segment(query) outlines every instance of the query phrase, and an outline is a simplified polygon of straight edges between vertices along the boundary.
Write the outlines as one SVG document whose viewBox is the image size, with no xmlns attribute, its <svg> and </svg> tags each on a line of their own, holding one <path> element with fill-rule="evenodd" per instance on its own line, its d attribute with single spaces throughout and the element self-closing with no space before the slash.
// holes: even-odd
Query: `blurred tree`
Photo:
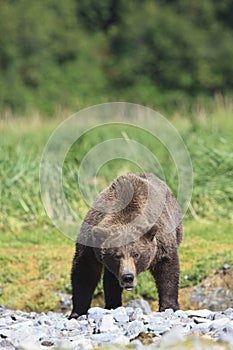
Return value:
<svg viewBox="0 0 233 350">
<path fill-rule="evenodd" d="M 109 78 L 119 87 L 133 86 L 139 77 L 146 76 L 150 79 L 152 83 L 164 90 L 174 90 L 179 89 L 194 94 L 201 92 L 210 92 L 227 88 L 232 88 L 232 82 L 228 78 L 233 76 L 233 68 L 230 63 L 233 59 L 233 54 L 231 42 L 231 32 L 224 29 L 216 22 L 215 9 L 211 1 L 202 2 L 192 1 L 150 1 L 146 0 L 138 6 L 137 12 L 129 0 L 125 6 L 120 23 L 110 31 L 110 41 L 112 57 L 109 70 Z M 229 74 L 226 78 L 226 70 Z"/>
<path fill-rule="evenodd" d="M 76 12 L 77 14 L 77 18 L 87 30 L 91 32 L 95 31 L 100 30 L 106 31 L 112 24 L 118 21 L 119 0 L 104 0 L 97 2 L 93 0 L 76 0 L 76 4 L 77 8 Z"/>
<path fill-rule="evenodd" d="M 146 0 L 142 1 L 136 0 L 105 0 L 98 2 L 91 0 L 66 0 L 65 2 L 53 0 L 32 1 L 28 0 L 0 0 L 0 108 L 10 107 L 16 109 L 37 108 L 44 111 L 51 111 L 57 103 L 63 106 L 76 106 L 85 103 L 96 103 L 107 98 L 136 100 L 140 103 L 147 103 L 159 98 L 161 103 L 184 96 L 195 96 L 199 94 L 212 94 L 216 91 L 233 91 L 233 72 L 232 17 L 233 9 L 232 1 L 228 0 L 217 2 L 210 0 Z"/>
<path fill-rule="evenodd" d="M 57 2 L 52 0 L 34 1 L 23 0 L 13 1 L 8 1 L 0 2 L 0 11 L 1 15 L 0 30 L 1 34 L 0 45 L 0 57 L 1 81 L 0 88 L 1 104 L 12 106 L 16 105 L 26 106 L 34 95 L 36 96 L 41 86 L 52 70 L 56 69 L 56 67 L 69 61 L 74 61 L 78 56 L 78 47 L 77 43 L 78 35 L 78 30 L 73 9 L 73 0 L 68 0 L 65 2 Z"/>
</svg>

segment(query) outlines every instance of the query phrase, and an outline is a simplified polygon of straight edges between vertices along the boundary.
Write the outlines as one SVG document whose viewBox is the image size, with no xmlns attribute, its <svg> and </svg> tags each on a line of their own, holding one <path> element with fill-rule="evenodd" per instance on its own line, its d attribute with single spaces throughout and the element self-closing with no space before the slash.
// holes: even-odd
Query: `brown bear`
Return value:
<svg viewBox="0 0 233 350">
<path fill-rule="evenodd" d="M 110 186 L 99 194 L 84 219 L 76 244 L 76 250 L 73 260 L 71 275 L 73 309 L 69 318 L 76 318 L 80 315 L 85 314 L 90 306 L 93 293 L 101 276 L 102 269 L 104 269 L 103 282 L 105 301 L 105 308 L 109 309 L 116 308 L 122 305 L 122 289 L 130 290 L 136 286 L 138 274 L 148 269 L 153 276 L 157 286 L 159 297 L 159 312 L 169 308 L 175 310 L 179 308 L 178 300 L 179 268 L 178 248 L 183 237 L 182 220 L 179 206 L 171 191 L 165 183 L 153 174 L 129 173 L 115 179 Z"/>
</svg>

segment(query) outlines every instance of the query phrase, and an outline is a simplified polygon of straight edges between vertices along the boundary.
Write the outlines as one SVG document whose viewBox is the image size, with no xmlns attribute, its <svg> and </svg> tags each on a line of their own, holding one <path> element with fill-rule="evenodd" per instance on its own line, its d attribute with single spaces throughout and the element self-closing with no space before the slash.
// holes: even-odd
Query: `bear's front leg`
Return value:
<svg viewBox="0 0 233 350">
<path fill-rule="evenodd" d="M 98 262 L 95 256 L 92 248 L 88 247 L 84 247 L 80 245 L 77 245 L 76 252 L 74 257 L 73 262 L 71 273 L 72 294 L 73 308 L 71 314 L 68 319 L 77 318 L 79 315 L 86 314 L 88 309 L 90 308 L 92 296 L 99 280 L 100 280 L 102 268 L 102 264 Z"/>
<path fill-rule="evenodd" d="M 112 272 L 111 273 L 105 266 L 104 273 L 103 283 L 104 287 L 105 305 L 106 310 L 107 309 L 113 309 L 118 307 L 122 305 L 122 289 L 119 284 L 119 282 Z"/>
<path fill-rule="evenodd" d="M 153 265 L 150 270 L 155 280 L 157 286 L 159 297 L 159 310 L 160 312 L 170 308 L 175 311 L 179 309 L 178 297 L 179 277 L 179 260 L 177 250 L 171 258 L 164 258 L 160 261 Z"/>
</svg>

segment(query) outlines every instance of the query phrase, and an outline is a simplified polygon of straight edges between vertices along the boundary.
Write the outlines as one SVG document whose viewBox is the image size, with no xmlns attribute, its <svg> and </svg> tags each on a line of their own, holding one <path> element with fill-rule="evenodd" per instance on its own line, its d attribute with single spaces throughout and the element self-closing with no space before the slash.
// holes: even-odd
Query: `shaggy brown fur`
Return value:
<svg viewBox="0 0 233 350">
<path fill-rule="evenodd" d="M 121 305 L 121 297 L 123 288 L 129 290 L 136 286 L 138 273 L 149 269 L 155 280 L 159 296 L 159 310 L 162 311 L 169 307 L 175 310 L 179 309 L 178 298 L 179 268 L 178 247 L 183 237 L 182 221 L 179 207 L 170 190 L 165 183 L 152 174 L 131 173 L 119 177 L 106 189 L 100 193 L 85 217 L 76 244 L 76 249 L 71 272 L 73 308 L 70 318 L 74 318 L 86 313 L 90 305 L 94 290 L 101 276 L 102 269 L 104 266 L 104 276 L 103 280 L 105 297 L 105 307 L 111 309 Z"/>
</svg>

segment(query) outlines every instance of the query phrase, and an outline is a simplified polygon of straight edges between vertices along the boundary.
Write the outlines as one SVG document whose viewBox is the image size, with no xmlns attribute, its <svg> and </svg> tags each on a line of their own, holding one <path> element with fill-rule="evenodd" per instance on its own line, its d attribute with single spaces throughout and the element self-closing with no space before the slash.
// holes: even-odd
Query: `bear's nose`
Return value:
<svg viewBox="0 0 233 350">
<path fill-rule="evenodd" d="M 133 273 L 126 273 L 128 274 L 124 274 L 123 273 L 122 278 L 123 283 L 132 283 L 134 279 L 134 277 Z"/>
</svg>

